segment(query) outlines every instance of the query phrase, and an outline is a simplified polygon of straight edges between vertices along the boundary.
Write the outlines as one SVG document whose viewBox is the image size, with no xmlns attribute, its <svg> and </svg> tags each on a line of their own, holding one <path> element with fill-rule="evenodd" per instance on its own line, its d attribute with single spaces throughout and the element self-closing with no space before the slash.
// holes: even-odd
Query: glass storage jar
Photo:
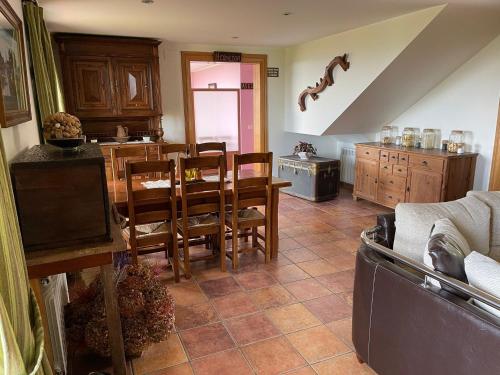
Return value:
<svg viewBox="0 0 500 375">
<path fill-rule="evenodd" d="M 383 144 L 389 144 L 393 143 L 392 132 L 392 127 L 390 126 L 383 126 L 381 130 L 380 137 L 380 142 Z"/>
<path fill-rule="evenodd" d="M 424 149 L 431 149 L 435 148 L 437 137 L 437 133 L 435 129 L 424 129 L 422 135 L 421 143 L 421 147 Z"/>
<path fill-rule="evenodd" d="M 464 132 L 460 130 L 453 130 L 450 135 L 450 138 L 448 144 L 448 151 L 456 154 L 459 148 L 464 148 Z"/>
<path fill-rule="evenodd" d="M 415 128 L 407 127 L 403 130 L 402 140 L 401 145 L 404 147 L 415 147 L 416 143 L 417 136 L 417 132 Z"/>
</svg>

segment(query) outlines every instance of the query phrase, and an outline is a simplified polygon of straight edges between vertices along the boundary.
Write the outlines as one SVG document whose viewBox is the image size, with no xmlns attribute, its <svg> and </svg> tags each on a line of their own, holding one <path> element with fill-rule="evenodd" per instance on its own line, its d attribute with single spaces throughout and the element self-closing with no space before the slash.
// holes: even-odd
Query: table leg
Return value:
<svg viewBox="0 0 500 375">
<path fill-rule="evenodd" d="M 117 296 L 114 283 L 113 264 L 109 264 L 101 266 L 101 271 L 104 290 L 105 305 L 111 350 L 112 361 L 114 373 L 116 375 L 127 375 L 126 363 L 120 317 Z"/>
<path fill-rule="evenodd" d="M 271 206 L 271 258 L 274 259 L 278 256 L 279 245 L 278 224 L 278 220 L 279 194 L 279 189 L 276 188 L 272 189 Z"/>
</svg>

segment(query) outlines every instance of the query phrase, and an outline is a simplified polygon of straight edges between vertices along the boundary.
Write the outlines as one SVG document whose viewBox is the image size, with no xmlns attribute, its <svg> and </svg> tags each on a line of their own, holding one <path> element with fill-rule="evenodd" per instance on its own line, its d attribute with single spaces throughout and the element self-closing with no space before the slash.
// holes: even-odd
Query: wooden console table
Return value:
<svg viewBox="0 0 500 375">
<path fill-rule="evenodd" d="M 118 225 L 111 221 L 111 235 L 114 241 L 108 242 L 92 243 L 70 247 L 35 251 L 26 253 L 26 261 L 30 280 L 37 279 L 67 272 L 73 272 L 92 267 L 100 267 L 103 280 L 106 315 L 110 340 L 113 370 L 115 375 L 126 375 L 127 371 L 121 325 L 114 281 L 113 253 L 126 251 L 126 244 L 122 236 Z"/>
</svg>

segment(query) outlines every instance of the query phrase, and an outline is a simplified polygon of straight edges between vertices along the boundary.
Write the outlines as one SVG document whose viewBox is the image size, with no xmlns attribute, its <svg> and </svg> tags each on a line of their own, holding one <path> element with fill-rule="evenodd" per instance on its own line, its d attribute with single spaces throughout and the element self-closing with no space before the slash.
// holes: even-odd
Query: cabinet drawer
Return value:
<svg viewBox="0 0 500 375">
<path fill-rule="evenodd" d="M 366 159 L 379 160 L 379 156 L 380 152 L 379 150 L 375 148 L 359 147 L 356 150 L 356 157 Z"/>
<path fill-rule="evenodd" d="M 397 164 L 398 162 L 398 153 L 396 152 L 390 152 L 389 155 L 389 163 L 393 164 Z"/>
<path fill-rule="evenodd" d="M 399 165 L 393 165 L 393 170 L 392 168 L 393 174 L 394 176 L 407 177 L 407 167 L 403 165 Z"/>
<path fill-rule="evenodd" d="M 380 187 L 377 196 L 378 202 L 384 205 L 392 207 L 396 206 L 399 202 L 404 202 L 404 193 L 395 192 L 390 190 L 387 190 L 383 188 L 381 190 Z"/>
<path fill-rule="evenodd" d="M 381 150 L 380 153 L 380 161 L 384 163 L 388 163 L 389 161 L 389 152 L 384 150 Z"/>
<path fill-rule="evenodd" d="M 442 172 L 444 163 L 443 159 L 432 158 L 428 158 L 424 156 L 411 155 L 409 158 L 409 165 L 414 168 L 424 169 L 436 172 Z"/>
<path fill-rule="evenodd" d="M 398 153 L 398 163 L 405 166 L 409 163 L 408 162 L 409 155 L 405 153 Z"/>
<path fill-rule="evenodd" d="M 406 187 L 406 179 L 405 177 L 393 176 L 387 176 L 381 175 L 380 177 L 379 186 L 383 188 L 388 190 L 401 192 L 403 195 Z"/>
<path fill-rule="evenodd" d="M 393 167 L 391 164 L 385 163 L 380 163 L 380 176 L 392 176 Z"/>
</svg>

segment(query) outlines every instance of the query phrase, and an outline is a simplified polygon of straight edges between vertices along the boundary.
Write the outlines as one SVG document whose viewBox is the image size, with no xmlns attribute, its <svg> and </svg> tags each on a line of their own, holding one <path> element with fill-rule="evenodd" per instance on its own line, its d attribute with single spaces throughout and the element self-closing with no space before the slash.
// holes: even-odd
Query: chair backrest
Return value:
<svg viewBox="0 0 500 375">
<path fill-rule="evenodd" d="M 159 146 L 159 154 L 160 160 L 168 160 L 170 159 L 175 160 L 176 170 L 176 177 L 180 179 L 180 174 L 178 166 L 180 165 L 180 159 L 189 157 L 192 153 L 190 144 L 163 144 Z M 163 179 L 163 176 L 159 177 Z"/>
<path fill-rule="evenodd" d="M 177 207 L 175 181 L 175 164 L 173 160 L 165 161 L 160 161 L 126 162 L 126 174 L 130 235 L 130 245 L 134 256 L 137 256 L 137 248 L 165 243 L 168 241 L 168 233 L 153 234 L 139 238 L 137 237 L 136 225 L 159 223 L 170 221 L 169 226 L 176 222 L 177 214 Z M 155 174 L 160 173 L 169 176 L 171 187 L 154 188 L 152 189 L 136 188 L 138 181 L 134 179 L 134 176 L 144 174 Z M 176 227 L 172 226 L 169 233 L 175 233 Z"/>
<path fill-rule="evenodd" d="M 270 151 L 269 153 L 259 153 L 235 154 L 233 161 L 233 213 L 241 209 L 257 206 L 266 206 L 266 215 L 270 215 L 272 186 L 272 163 L 273 155 Z M 265 166 L 262 169 L 265 173 L 256 175 L 253 171 L 240 171 L 240 165 L 259 164 Z"/>
<path fill-rule="evenodd" d="M 152 158 L 148 149 L 145 145 L 133 145 L 135 146 L 130 146 L 111 149 L 112 176 L 114 181 L 118 181 L 120 179 L 125 178 L 125 165 L 127 161 L 146 161 Z M 145 177 L 148 175 L 145 174 L 139 177 Z"/>
<path fill-rule="evenodd" d="M 228 162 L 227 157 L 226 142 L 208 142 L 206 143 L 196 143 L 194 146 L 194 153 L 196 157 L 204 156 L 208 156 L 202 154 L 207 154 L 211 156 L 214 155 L 224 155 L 224 161 L 225 171 L 227 175 L 227 170 Z"/>
<path fill-rule="evenodd" d="M 223 218 L 225 203 L 225 184 L 224 180 L 225 168 L 224 159 L 222 155 L 219 156 L 210 156 L 187 158 L 180 159 L 180 172 L 183 226 L 185 231 L 187 230 L 188 217 L 193 216 L 219 212 Z M 185 172 L 190 169 L 196 169 L 200 171 L 208 169 L 218 171 L 219 181 L 187 181 Z"/>
</svg>

